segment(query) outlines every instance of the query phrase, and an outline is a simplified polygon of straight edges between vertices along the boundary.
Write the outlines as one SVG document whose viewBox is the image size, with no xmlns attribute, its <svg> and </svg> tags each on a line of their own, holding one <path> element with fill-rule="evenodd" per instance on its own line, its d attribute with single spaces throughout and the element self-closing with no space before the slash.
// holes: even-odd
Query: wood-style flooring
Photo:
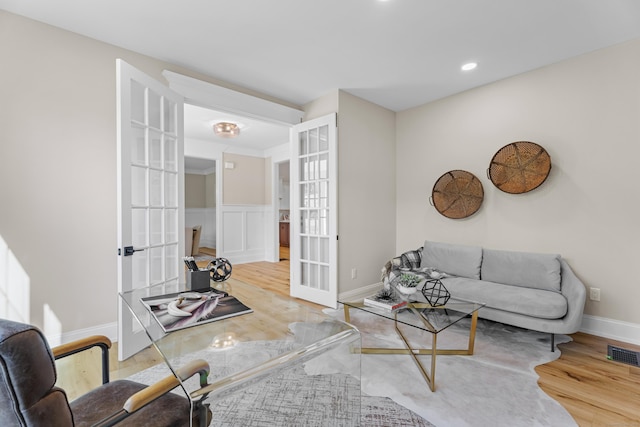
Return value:
<svg viewBox="0 0 640 427">
<path fill-rule="evenodd" d="M 538 383 L 543 391 L 563 405 L 581 427 L 640 427 L 640 368 L 605 359 L 608 344 L 640 351 L 640 347 L 582 333 L 571 334 L 573 341 L 560 345 L 561 357 L 557 360 L 535 368 L 539 377 Z M 70 400 L 100 384 L 100 352 L 91 350 L 57 362 L 59 376 L 57 385 L 65 389 Z M 285 297 L 289 297 L 289 248 L 281 248 L 280 263 L 261 262 L 233 265 L 233 278 L 258 286 Z M 117 361 L 117 342 L 111 350 L 110 368 L 112 379 L 123 378 L 160 362 L 156 351 L 148 349 L 123 362 Z M 215 250 L 201 247 L 201 252 L 215 257 Z M 317 308 L 322 308 L 315 304 L 296 299 L 300 303 Z"/>
<path fill-rule="evenodd" d="M 608 344 L 640 352 L 640 347 L 583 333 L 571 334 L 573 341 L 558 346 L 562 353 L 558 360 L 536 367 L 535 370 L 539 377 L 538 383 L 542 390 L 561 404 L 572 416 L 581 427 L 640 427 L 640 368 L 606 359 Z"/>
</svg>

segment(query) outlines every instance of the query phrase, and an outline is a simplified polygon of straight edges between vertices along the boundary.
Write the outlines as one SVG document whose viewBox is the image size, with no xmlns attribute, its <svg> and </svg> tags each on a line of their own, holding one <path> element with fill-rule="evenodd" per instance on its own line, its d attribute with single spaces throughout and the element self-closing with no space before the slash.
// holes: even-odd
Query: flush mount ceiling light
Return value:
<svg viewBox="0 0 640 427">
<path fill-rule="evenodd" d="M 461 70 L 464 71 L 470 71 L 476 68 L 478 64 L 475 62 L 470 62 L 463 65 L 462 64 Z"/>
<path fill-rule="evenodd" d="M 229 122 L 220 122 L 213 125 L 213 130 L 216 135 L 226 138 L 230 138 L 238 136 L 240 133 L 240 128 L 237 124 Z"/>
</svg>

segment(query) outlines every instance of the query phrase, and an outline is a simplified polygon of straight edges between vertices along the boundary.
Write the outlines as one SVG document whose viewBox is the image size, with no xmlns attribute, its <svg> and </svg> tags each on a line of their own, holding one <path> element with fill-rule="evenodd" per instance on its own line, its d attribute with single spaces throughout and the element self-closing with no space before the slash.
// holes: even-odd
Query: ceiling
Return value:
<svg viewBox="0 0 640 427">
<path fill-rule="evenodd" d="M 186 139 L 196 139 L 209 141 L 215 143 L 240 147 L 244 150 L 253 150 L 261 152 L 269 148 L 289 142 L 289 127 L 231 114 L 219 112 L 193 105 L 185 104 L 184 113 L 184 133 Z M 240 135 L 233 138 L 226 138 L 215 135 L 212 128 L 214 124 L 219 122 L 231 122 L 240 125 Z"/>
<path fill-rule="evenodd" d="M 0 8 L 181 66 L 301 106 L 338 88 L 395 111 L 400 111 L 481 85 L 640 36 L 640 1 L 634 0 L 244 0 L 193 0 L 160 2 L 156 0 L 0 0 Z M 478 69 L 462 73 L 460 66 L 469 61 L 478 61 Z"/>
<path fill-rule="evenodd" d="M 0 0 L 0 8 L 21 15 L 193 70 L 236 85 L 274 97 L 294 106 L 301 106 L 336 89 L 341 89 L 394 111 L 400 111 L 498 80 L 631 39 L 640 37 L 640 0 L 241 0 L 190 0 L 160 3 L 156 0 Z M 215 120 L 238 121 L 244 126 L 234 144 L 259 151 L 287 141 L 289 129 L 187 105 L 185 113 L 185 137 L 225 143 L 212 135 L 211 126 Z M 476 70 L 464 72 L 459 68 L 470 60 L 478 63 Z"/>
</svg>

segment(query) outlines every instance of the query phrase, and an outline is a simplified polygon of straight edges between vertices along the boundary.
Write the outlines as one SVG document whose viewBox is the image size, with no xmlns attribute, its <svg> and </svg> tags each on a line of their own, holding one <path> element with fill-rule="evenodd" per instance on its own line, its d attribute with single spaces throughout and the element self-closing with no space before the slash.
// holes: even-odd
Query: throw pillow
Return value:
<svg viewBox="0 0 640 427">
<path fill-rule="evenodd" d="M 426 268 L 431 268 L 451 275 L 475 279 L 480 279 L 480 272 L 482 260 L 482 248 L 480 247 L 425 241 L 422 257 L 421 267 Z"/>
<path fill-rule="evenodd" d="M 560 254 L 550 254 L 532 253 L 483 249 L 482 280 L 505 284 L 561 292 L 561 271 Z"/>
</svg>

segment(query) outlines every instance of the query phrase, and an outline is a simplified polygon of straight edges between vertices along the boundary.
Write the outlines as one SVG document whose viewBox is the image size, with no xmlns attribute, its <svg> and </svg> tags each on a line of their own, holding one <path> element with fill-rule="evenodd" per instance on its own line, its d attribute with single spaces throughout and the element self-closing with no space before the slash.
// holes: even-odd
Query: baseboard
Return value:
<svg viewBox="0 0 640 427">
<path fill-rule="evenodd" d="M 56 334 L 51 336 L 47 335 L 46 338 L 51 347 L 88 337 L 94 335 L 103 335 L 108 337 L 113 342 L 117 342 L 117 322 L 113 322 L 107 324 L 99 325 L 92 327 L 67 332 L 60 334 Z"/>
<path fill-rule="evenodd" d="M 631 323 L 602 317 L 588 315 L 584 315 L 580 331 L 581 332 L 637 345 L 640 345 L 640 324 Z"/>
<path fill-rule="evenodd" d="M 374 284 L 369 285 L 353 290 L 344 292 L 339 294 L 338 299 L 341 301 L 357 301 L 365 298 L 375 293 L 383 287 L 382 281 Z"/>
</svg>

